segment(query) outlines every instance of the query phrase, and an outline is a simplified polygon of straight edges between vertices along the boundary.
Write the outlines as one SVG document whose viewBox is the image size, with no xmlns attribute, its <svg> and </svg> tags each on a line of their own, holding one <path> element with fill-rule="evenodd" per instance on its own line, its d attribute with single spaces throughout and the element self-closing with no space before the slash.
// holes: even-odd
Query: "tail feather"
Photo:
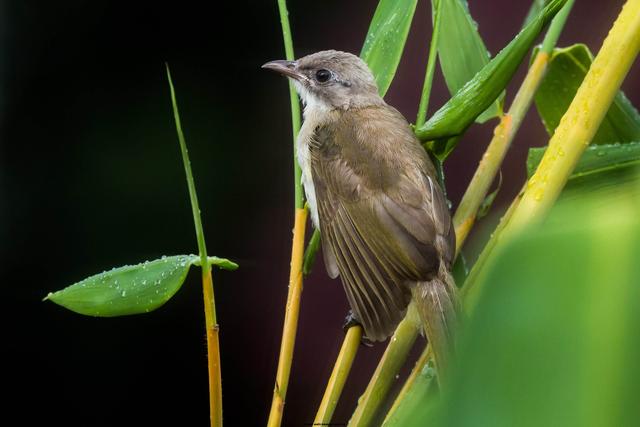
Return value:
<svg viewBox="0 0 640 427">
<path fill-rule="evenodd" d="M 429 281 L 418 282 L 413 289 L 413 295 L 428 339 L 432 347 L 439 379 L 441 383 L 449 376 L 449 365 L 455 353 L 455 336 L 459 320 L 459 309 L 455 283 L 452 276 L 442 264 L 438 276 Z"/>
</svg>

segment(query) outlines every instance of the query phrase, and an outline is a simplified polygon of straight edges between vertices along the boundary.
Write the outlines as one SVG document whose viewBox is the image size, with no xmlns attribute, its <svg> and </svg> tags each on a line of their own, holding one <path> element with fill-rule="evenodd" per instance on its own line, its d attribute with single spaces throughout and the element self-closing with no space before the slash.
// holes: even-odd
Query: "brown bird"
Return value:
<svg viewBox="0 0 640 427">
<path fill-rule="evenodd" d="M 262 66 L 292 79 L 304 105 L 304 122 L 297 140 L 298 160 L 302 170 L 302 179 L 314 226 L 320 229 L 325 264 L 330 278 L 340 276 L 354 316 L 362 324 L 366 337 L 373 341 L 382 341 L 392 334 L 413 297 L 424 324 L 426 334 L 432 345 L 441 377 L 453 353 L 457 313 L 456 287 L 450 272 L 455 250 L 455 235 L 445 198 L 436 178 L 435 168 L 403 116 L 380 97 L 373 75 L 363 60 L 349 53 L 329 50 L 306 56 L 296 61 L 271 61 Z"/>
</svg>

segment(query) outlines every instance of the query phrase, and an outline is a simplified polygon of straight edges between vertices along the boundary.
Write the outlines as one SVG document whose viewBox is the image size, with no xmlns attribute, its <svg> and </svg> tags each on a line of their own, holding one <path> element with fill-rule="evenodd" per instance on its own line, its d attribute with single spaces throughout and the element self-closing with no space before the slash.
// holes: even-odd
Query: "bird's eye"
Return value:
<svg viewBox="0 0 640 427">
<path fill-rule="evenodd" d="M 319 69 L 315 74 L 316 80 L 321 83 L 324 83 L 328 81 L 331 77 L 331 73 L 329 70 L 323 69 Z"/>
</svg>

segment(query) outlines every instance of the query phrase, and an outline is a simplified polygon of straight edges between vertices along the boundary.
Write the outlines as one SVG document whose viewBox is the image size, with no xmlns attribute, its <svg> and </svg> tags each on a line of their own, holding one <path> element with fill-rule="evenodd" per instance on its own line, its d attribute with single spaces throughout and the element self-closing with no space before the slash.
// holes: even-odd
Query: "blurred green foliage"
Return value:
<svg viewBox="0 0 640 427">
<path fill-rule="evenodd" d="M 430 425 L 457 426 L 637 426 L 640 410 L 636 399 L 640 391 L 640 293 L 640 266 L 637 255 L 640 251 L 640 181 L 637 172 L 630 183 L 590 192 L 560 203 L 544 224 L 530 227 L 504 246 L 479 285 L 483 290 L 461 341 L 458 365 L 455 378 L 439 405 L 428 414 L 427 405 L 414 414 L 415 425 L 425 425 L 425 416 L 432 419 Z"/>
</svg>

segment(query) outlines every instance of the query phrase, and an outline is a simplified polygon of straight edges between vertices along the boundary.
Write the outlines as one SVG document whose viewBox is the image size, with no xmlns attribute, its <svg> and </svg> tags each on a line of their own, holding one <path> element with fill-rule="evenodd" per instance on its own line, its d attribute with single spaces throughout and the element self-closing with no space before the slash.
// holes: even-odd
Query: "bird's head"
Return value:
<svg viewBox="0 0 640 427">
<path fill-rule="evenodd" d="M 362 107 L 381 104 L 382 100 L 378 93 L 376 82 L 370 70 L 363 60 L 352 54 L 340 51 L 329 50 L 317 52 L 294 61 L 279 60 L 268 62 L 261 67 L 272 70 L 292 79 L 299 94 L 306 108 L 337 109 L 335 108 L 346 109 L 354 107 Z"/>
</svg>

